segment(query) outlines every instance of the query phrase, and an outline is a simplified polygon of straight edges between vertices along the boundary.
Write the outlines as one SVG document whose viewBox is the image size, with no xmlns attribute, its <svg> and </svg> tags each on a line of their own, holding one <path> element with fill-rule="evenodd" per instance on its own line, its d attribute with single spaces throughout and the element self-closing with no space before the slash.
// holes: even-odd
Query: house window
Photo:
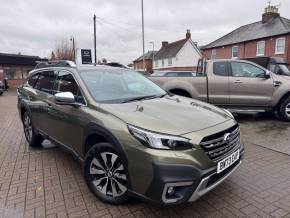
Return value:
<svg viewBox="0 0 290 218">
<path fill-rule="evenodd" d="M 276 39 L 276 48 L 275 53 L 278 54 L 284 54 L 285 48 L 285 38 L 280 38 Z"/>
<path fill-rule="evenodd" d="M 155 67 L 158 67 L 158 60 L 155 60 Z"/>
<path fill-rule="evenodd" d="M 172 66 L 172 58 L 168 58 L 168 66 Z"/>
<path fill-rule="evenodd" d="M 217 53 L 216 49 L 213 49 L 211 52 L 211 59 L 214 60 L 216 59 L 216 55 Z"/>
<path fill-rule="evenodd" d="M 265 54 L 265 41 L 261 41 L 257 42 L 257 56 L 264 56 Z"/>
<path fill-rule="evenodd" d="M 164 67 L 164 59 L 162 59 L 162 67 Z"/>
<path fill-rule="evenodd" d="M 232 49 L 232 57 L 233 59 L 237 59 L 238 57 L 238 46 L 233 46 Z"/>
</svg>

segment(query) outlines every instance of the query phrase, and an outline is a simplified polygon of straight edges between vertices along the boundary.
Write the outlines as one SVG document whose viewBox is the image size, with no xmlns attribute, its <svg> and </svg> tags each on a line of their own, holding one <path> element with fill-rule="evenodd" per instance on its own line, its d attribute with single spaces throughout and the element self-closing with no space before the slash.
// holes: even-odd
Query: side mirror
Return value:
<svg viewBox="0 0 290 218">
<path fill-rule="evenodd" d="M 73 105 L 75 103 L 75 99 L 74 95 L 70 92 L 62 92 L 55 94 L 55 100 L 57 104 L 69 105 Z"/>
<path fill-rule="evenodd" d="M 271 77 L 270 72 L 267 70 L 265 73 L 265 78 L 268 79 Z"/>
</svg>

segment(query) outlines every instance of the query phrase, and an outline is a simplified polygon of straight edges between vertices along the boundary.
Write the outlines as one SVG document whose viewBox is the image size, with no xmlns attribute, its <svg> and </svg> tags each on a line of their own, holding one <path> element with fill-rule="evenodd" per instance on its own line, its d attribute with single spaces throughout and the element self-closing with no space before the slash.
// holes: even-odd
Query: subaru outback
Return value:
<svg viewBox="0 0 290 218">
<path fill-rule="evenodd" d="M 27 82 L 18 88 L 18 107 L 20 116 L 23 123 L 25 137 L 30 146 L 41 146 L 42 140 L 47 139 L 70 152 L 83 163 L 83 171 L 85 180 L 89 188 L 96 197 L 105 202 L 115 204 L 120 204 L 126 201 L 131 197 L 138 197 L 161 205 L 174 204 L 194 201 L 214 188 L 221 183 L 238 168 L 241 163 L 244 150 L 240 137 L 240 131 L 239 126 L 230 112 L 202 102 L 188 98 L 170 94 L 142 75 L 129 69 L 106 66 L 83 66 L 77 67 L 69 62 L 64 61 L 56 63 L 43 63 L 38 65 L 35 70 L 31 71 Z"/>
</svg>

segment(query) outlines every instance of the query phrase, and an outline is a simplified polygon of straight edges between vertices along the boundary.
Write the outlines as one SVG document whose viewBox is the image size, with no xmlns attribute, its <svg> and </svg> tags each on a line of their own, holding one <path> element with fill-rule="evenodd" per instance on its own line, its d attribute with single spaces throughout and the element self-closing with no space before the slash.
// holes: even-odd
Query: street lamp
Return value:
<svg viewBox="0 0 290 218">
<path fill-rule="evenodd" d="M 148 43 L 152 44 L 153 49 L 152 54 L 152 67 L 153 65 L 152 69 L 154 69 L 154 61 L 155 63 L 154 58 L 154 42 L 152 41 Z"/>
</svg>

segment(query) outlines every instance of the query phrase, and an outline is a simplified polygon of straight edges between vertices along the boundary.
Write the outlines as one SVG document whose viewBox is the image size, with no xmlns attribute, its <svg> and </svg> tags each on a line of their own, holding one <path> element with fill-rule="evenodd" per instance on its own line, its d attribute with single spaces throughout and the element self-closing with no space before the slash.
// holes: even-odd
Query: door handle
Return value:
<svg viewBox="0 0 290 218">
<path fill-rule="evenodd" d="M 243 82 L 240 80 L 235 80 L 234 83 L 241 84 Z"/>
</svg>

